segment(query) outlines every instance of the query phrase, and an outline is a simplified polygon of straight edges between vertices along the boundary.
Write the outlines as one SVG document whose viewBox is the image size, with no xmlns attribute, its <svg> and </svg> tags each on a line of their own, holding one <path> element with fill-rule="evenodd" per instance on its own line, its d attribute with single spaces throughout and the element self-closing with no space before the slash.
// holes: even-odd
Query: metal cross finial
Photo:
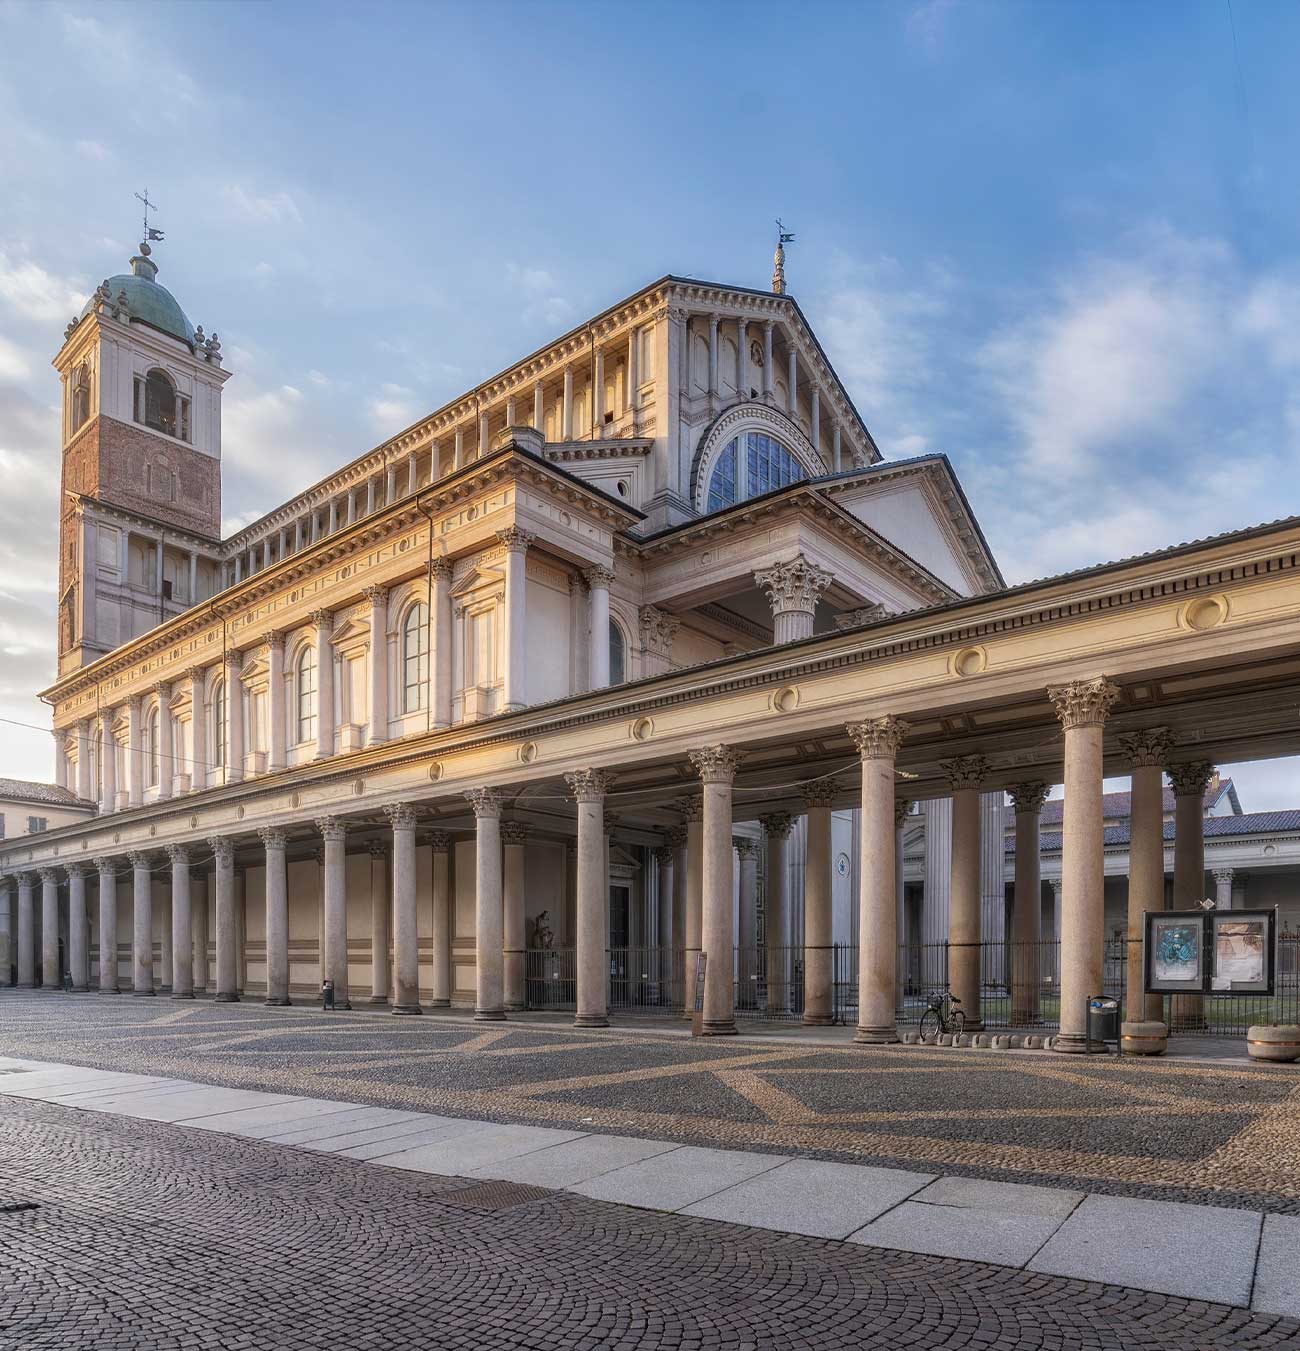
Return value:
<svg viewBox="0 0 1300 1351">
<path fill-rule="evenodd" d="M 135 197 L 144 204 L 144 217 L 143 221 L 144 239 L 146 243 L 153 240 L 163 240 L 164 234 L 162 230 L 150 227 L 148 223 L 148 213 L 149 209 L 158 210 L 157 204 L 148 200 L 147 187 L 143 193 L 134 193 Z"/>
<path fill-rule="evenodd" d="M 772 288 L 774 293 L 779 295 L 785 293 L 784 259 L 785 259 L 784 244 L 795 239 L 794 233 L 785 231 L 782 221 L 777 217 L 776 223 L 778 227 L 778 242 L 775 254 Z"/>
<path fill-rule="evenodd" d="M 779 240 L 779 244 L 783 244 L 789 242 L 793 242 L 795 238 L 794 232 L 786 232 L 780 218 L 776 218 L 776 223 L 778 227 Z"/>
</svg>

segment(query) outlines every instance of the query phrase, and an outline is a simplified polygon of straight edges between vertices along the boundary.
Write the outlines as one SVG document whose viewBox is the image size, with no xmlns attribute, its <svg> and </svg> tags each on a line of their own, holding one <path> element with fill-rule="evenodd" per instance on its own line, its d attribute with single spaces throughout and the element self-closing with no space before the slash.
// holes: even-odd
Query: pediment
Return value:
<svg viewBox="0 0 1300 1351">
<path fill-rule="evenodd" d="M 452 584 L 450 591 L 451 598 L 459 598 L 470 595 L 486 587 L 500 586 L 504 584 L 505 575 L 502 569 L 486 564 L 474 564 L 462 578 Z"/>
<path fill-rule="evenodd" d="M 356 617 L 350 617 L 331 633 L 331 642 L 334 647 L 339 648 L 347 647 L 360 643 L 368 643 L 370 638 L 370 627 L 368 622 L 364 622 Z"/>
</svg>

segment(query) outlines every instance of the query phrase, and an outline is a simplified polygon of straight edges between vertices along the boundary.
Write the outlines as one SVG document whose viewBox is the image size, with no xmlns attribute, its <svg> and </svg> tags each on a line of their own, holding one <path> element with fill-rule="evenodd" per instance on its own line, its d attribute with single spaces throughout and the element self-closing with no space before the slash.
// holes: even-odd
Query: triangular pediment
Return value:
<svg viewBox="0 0 1300 1351">
<path fill-rule="evenodd" d="M 345 647 L 356 643 L 369 641 L 370 633 L 370 624 L 355 617 L 349 617 L 331 633 L 331 643 L 336 647 Z"/>
<path fill-rule="evenodd" d="M 454 598 L 466 596 L 486 587 L 503 585 L 505 579 L 504 570 L 487 564 L 474 564 L 459 581 L 454 582 L 450 590 L 450 595 Z"/>
</svg>

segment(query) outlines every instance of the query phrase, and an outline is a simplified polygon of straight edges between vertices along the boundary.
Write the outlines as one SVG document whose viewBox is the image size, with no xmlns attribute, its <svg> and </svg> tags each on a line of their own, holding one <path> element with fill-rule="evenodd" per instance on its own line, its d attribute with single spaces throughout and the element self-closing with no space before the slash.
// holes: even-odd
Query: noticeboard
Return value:
<svg viewBox="0 0 1300 1351">
<path fill-rule="evenodd" d="M 1277 910 L 1204 910 L 1185 911 L 1147 911 L 1144 916 L 1144 987 L 1146 993 L 1274 994 L 1276 974 Z"/>
</svg>

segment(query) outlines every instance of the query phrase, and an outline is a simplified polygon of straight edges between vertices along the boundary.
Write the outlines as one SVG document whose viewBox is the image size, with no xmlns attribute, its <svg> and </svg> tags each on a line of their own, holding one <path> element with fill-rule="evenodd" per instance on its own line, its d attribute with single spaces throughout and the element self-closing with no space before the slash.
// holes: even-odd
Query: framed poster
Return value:
<svg viewBox="0 0 1300 1351">
<path fill-rule="evenodd" d="M 1275 977 L 1276 911 L 1240 911 L 1224 910 L 1209 913 L 1211 957 L 1210 991 L 1220 993 L 1273 993 Z"/>
<path fill-rule="evenodd" d="M 1146 989 L 1147 993 L 1200 992 L 1206 987 L 1208 968 L 1206 957 L 1206 912 L 1146 911 L 1145 956 Z"/>
</svg>

